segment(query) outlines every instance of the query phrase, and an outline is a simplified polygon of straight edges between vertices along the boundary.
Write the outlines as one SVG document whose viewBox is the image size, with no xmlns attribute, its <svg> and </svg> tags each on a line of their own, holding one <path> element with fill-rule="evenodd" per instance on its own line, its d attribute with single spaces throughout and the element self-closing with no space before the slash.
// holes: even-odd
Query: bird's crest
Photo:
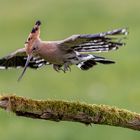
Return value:
<svg viewBox="0 0 140 140">
<path fill-rule="evenodd" d="M 29 35 L 26 42 L 25 41 L 25 46 L 27 53 L 31 53 L 30 52 L 35 40 L 39 38 L 40 34 L 40 27 L 41 23 L 39 20 L 37 21 L 36 22 Z"/>
</svg>

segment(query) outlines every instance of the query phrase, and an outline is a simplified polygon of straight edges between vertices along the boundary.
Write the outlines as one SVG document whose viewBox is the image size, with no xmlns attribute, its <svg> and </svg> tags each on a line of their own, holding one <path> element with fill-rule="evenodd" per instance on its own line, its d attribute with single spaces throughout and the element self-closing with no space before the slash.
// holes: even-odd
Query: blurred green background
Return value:
<svg viewBox="0 0 140 140">
<path fill-rule="evenodd" d="M 36 99 L 62 99 L 72 101 L 78 101 L 90 103 L 106 104 L 128 109 L 133 111 L 140 112 L 140 34 L 140 1 L 136 0 L 58 0 L 37 0 L 39 1 L 31 0 L 0 0 L 0 56 L 3 56 L 19 48 L 24 47 L 24 43 L 35 21 L 39 19 L 42 21 L 41 32 L 41 38 L 44 40 L 56 40 L 65 38 L 73 34 L 84 33 L 96 33 L 122 27 L 129 27 L 129 31 L 130 33 L 128 37 L 126 46 L 117 51 L 99 54 L 117 61 L 116 65 L 103 66 L 105 65 L 99 65 L 95 68 L 92 69 L 87 72 L 80 71 L 77 67 L 72 66 L 72 72 L 65 73 L 56 73 L 50 66 L 37 70 L 38 71 L 28 69 L 22 80 L 19 82 L 16 81 L 22 70 L 21 69 L 15 70 L 15 69 L 4 71 L 6 70 L 0 70 L 0 93 L 4 95 L 7 94 L 14 94 Z M 0 110 L 0 140 L 17 140 L 15 139 L 26 140 L 37 139 L 44 140 L 48 139 L 51 140 L 91 140 L 95 139 L 100 140 L 104 139 L 105 140 L 140 140 L 140 132 L 127 129 L 105 126 L 95 125 L 87 127 L 80 123 L 66 122 L 62 122 L 58 123 L 49 121 L 37 120 L 28 119 L 28 118 L 17 117 L 13 114 Z"/>
</svg>

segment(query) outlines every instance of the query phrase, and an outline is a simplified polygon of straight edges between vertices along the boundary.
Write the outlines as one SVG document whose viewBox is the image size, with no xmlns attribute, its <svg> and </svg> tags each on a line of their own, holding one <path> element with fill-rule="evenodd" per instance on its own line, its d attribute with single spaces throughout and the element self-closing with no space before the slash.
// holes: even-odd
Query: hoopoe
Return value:
<svg viewBox="0 0 140 140">
<path fill-rule="evenodd" d="M 128 34 L 127 30 L 126 28 L 116 29 L 111 31 L 99 33 L 97 34 L 83 34 L 73 35 L 63 40 L 55 41 L 42 41 L 40 38 L 40 28 L 41 22 L 37 21 L 34 26 L 25 43 L 25 47 L 17 50 L 14 52 L 0 59 L 0 69 L 7 69 L 13 67 L 15 68 L 24 67 L 23 71 L 18 80 L 20 80 L 24 74 L 27 68 L 27 67 L 36 69 L 41 67 L 45 65 L 53 65 L 54 70 L 58 71 L 57 72 L 61 70 L 65 72 L 69 70 L 71 65 L 75 65 L 81 69 L 82 70 L 87 70 L 91 68 L 97 64 L 97 63 L 106 64 L 110 64 L 115 63 L 114 61 L 106 59 L 106 58 L 98 56 L 89 53 L 100 52 L 107 52 L 111 50 L 115 50 L 122 46 L 126 44 L 122 41 L 126 38 L 124 36 Z"/>
</svg>

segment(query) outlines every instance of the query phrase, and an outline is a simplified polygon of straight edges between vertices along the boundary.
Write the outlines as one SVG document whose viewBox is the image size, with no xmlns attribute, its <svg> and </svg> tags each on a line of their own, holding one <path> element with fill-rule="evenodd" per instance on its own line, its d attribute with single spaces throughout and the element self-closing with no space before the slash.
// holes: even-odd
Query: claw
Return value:
<svg viewBox="0 0 140 140">
<path fill-rule="evenodd" d="M 64 73 L 67 71 L 71 71 L 71 69 L 68 63 L 65 63 L 64 66 Z"/>
<path fill-rule="evenodd" d="M 53 64 L 53 69 L 58 72 L 63 71 L 65 74 L 67 71 L 71 71 L 71 69 L 68 63 L 64 63 L 64 65 L 62 69 L 62 65 Z"/>
<path fill-rule="evenodd" d="M 53 64 L 53 69 L 58 72 L 61 70 L 63 71 L 63 69 L 61 67 L 63 66 L 59 65 Z"/>
<path fill-rule="evenodd" d="M 68 66 L 68 69 L 71 73 L 71 68 L 72 67 Z"/>
</svg>

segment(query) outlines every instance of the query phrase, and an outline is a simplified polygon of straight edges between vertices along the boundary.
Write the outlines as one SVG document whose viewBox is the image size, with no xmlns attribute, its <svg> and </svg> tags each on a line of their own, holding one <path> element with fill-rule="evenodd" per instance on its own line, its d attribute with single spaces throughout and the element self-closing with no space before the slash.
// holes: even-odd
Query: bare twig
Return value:
<svg viewBox="0 0 140 140">
<path fill-rule="evenodd" d="M 135 130 L 140 130 L 140 114 L 135 113 L 127 110 L 109 106 L 107 105 L 100 105 L 92 104 L 92 105 L 84 103 L 76 102 L 72 102 L 57 100 L 49 100 L 43 101 L 28 99 L 22 97 L 12 96 L 1 96 L 0 99 L 0 107 L 15 113 L 17 116 L 21 116 L 33 118 L 49 120 L 56 121 L 69 121 L 80 122 L 86 124 L 98 124 L 116 126 L 134 129 Z"/>
</svg>

